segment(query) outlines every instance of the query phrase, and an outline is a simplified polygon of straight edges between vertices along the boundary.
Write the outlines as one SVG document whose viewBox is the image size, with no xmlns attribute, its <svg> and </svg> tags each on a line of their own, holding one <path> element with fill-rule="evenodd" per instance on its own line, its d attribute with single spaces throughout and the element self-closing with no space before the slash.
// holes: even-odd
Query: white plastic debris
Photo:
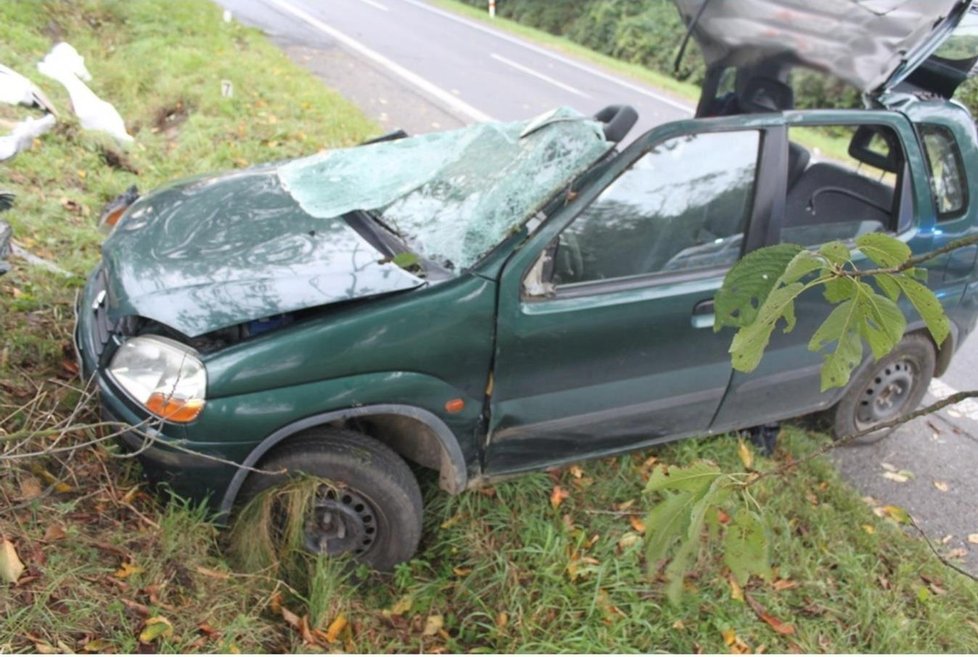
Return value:
<svg viewBox="0 0 978 657">
<path fill-rule="evenodd" d="M 28 107 L 36 107 L 42 109 L 51 114 L 57 114 L 51 102 L 39 88 L 28 79 L 10 68 L 0 64 L 0 102 L 13 105 L 22 105 Z"/>
<path fill-rule="evenodd" d="M 83 81 L 89 82 L 93 79 L 85 64 L 84 59 L 73 46 L 65 42 L 60 42 L 54 46 L 50 52 L 46 55 L 41 64 L 70 72 Z"/>
<path fill-rule="evenodd" d="M 43 118 L 29 118 L 14 125 L 13 130 L 8 134 L 0 137 L 0 161 L 8 160 L 20 152 L 30 148 L 34 139 L 50 130 L 56 124 L 56 117 L 51 114 L 46 114 Z"/>
<path fill-rule="evenodd" d="M 108 134 L 121 144 L 129 144 L 134 140 L 126 131 L 124 121 L 114 106 L 98 97 L 78 76 L 77 60 L 65 55 L 52 58 L 54 51 L 37 65 L 39 72 L 60 82 L 68 91 L 73 109 L 83 129 L 103 132 Z M 80 66 L 84 69 L 83 60 Z"/>
</svg>

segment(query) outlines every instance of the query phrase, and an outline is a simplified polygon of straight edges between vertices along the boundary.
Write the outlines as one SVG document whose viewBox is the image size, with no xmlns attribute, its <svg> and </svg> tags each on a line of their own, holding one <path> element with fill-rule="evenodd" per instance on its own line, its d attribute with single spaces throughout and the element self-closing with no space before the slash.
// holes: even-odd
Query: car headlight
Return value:
<svg viewBox="0 0 978 657">
<path fill-rule="evenodd" d="M 206 370 L 194 351 L 178 342 L 158 336 L 138 336 L 130 339 L 123 343 L 113 358 L 109 367 L 110 376 L 134 398 L 155 415 L 170 422 L 184 423 L 194 420 L 204 408 L 206 388 Z"/>
</svg>

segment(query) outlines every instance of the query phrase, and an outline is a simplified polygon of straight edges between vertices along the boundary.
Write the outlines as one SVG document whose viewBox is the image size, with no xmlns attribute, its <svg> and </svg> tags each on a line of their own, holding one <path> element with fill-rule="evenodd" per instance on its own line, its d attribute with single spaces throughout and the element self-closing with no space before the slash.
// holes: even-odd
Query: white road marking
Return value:
<svg viewBox="0 0 978 657">
<path fill-rule="evenodd" d="M 507 65 L 528 75 L 535 77 L 570 93 L 586 98 L 592 98 L 589 95 L 577 89 L 539 72 L 515 62 L 495 53 L 491 53 L 490 57 L 495 60 Z"/>
<path fill-rule="evenodd" d="M 978 399 L 972 398 L 957 403 L 944 409 L 947 414 L 954 418 L 968 418 L 972 420 L 978 421 Z M 938 400 L 943 399 L 957 393 L 956 389 L 937 379 L 933 379 L 927 391 Z"/>
<path fill-rule="evenodd" d="M 285 0 L 265 0 L 290 14 L 372 61 L 382 66 L 430 96 L 440 101 L 444 106 L 477 122 L 493 121 L 492 117 L 471 106 L 448 92 L 422 77 L 398 64 L 354 39 L 339 31 Z"/>
<path fill-rule="evenodd" d="M 609 74 L 597 69 L 502 33 L 451 13 L 431 6 L 418 0 L 402 0 L 402 1 L 466 26 L 493 36 L 504 41 L 517 45 L 582 71 L 663 103 L 684 111 L 692 115 L 694 111 L 692 107 L 676 101 L 666 96 L 659 94 L 639 85 Z"/>
<path fill-rule="evenodd" d="M 388 7 L 374 0 L 358 0 L 361 2 L 368 5 L 380 10 L 385 11 L 389 11 Z"/>
</svg>

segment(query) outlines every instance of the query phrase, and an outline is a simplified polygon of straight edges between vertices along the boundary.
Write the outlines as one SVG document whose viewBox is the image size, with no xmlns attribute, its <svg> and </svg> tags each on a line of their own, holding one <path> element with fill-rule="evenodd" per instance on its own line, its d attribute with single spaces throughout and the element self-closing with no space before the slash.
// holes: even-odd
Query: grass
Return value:
<svg viewBox="0 0 978 657">
<path fill-rule="evenodd" d="M 74 273 L 68 279 L 15 259 L 16 270 L 0 279 L 0 433 L 47 428 L 75 413 L 76 428 L 58 444 L 78 447 L 67 453 L 0 462 L 0 535 L 14 546 L 26 569 L 16 586 L 0 583 L 0 651 L 164 652 L 319 651 L 302 637 L 347 652 L 616 652 L 757 650 L 827 652 L 978 652 L 978 593 L 974 584 L 946 569 L 890 521 L 877 518 L 822 459 L 801 463 L 790 476 L 756 491 L 768 512 L 776 579 L 750 582 L 745 591 L 772 616 L 794 626 L 794 634 L 779 634 L 733 592 L 715 549 L 705 548 L 686 582 L 686 595 L 678 608 L 666 604 L 661 580 L 649 577 L 643 555 L 642 492 L 651 453 L 614 458 L 534 475 L 454 498 L 439 492 L 432 474 L 421 475 L 426 497 L 425 533 L 418 557 L 387 576 L 350 572 L 345 563 L 319 559 L 306 564 L 308 575 L 283 584 L 270 568 L 247 571 L 227 555 L 227 537 L 208 522 L 205 510 L 175 499 L 166 505 L 139 484 L 139 466 L 103 445 L 77 446 L 95 437 L 92 404 L 76 379 L 70 345 L 72 304 L 83 274 L 96 262 L 101 236 L 93 224 L 100 205 L 132 183 L 149 190 L 171 178 L 307 153 L 329 146 L 353 143 L 377 131 L 358 112 L 288 61 L 253 30 L 222 22 L 217 6 L 192 0 L 0 3 L 0 61 L 34 78 L 61 108 L 67 106 L 61 89 L 34 73 L 33 63 L 57 40 L 66 39 L 87 55 L 95 91 L 118 106 L 138 144 L 124 155 L 139 175 L 112 167 L 102 154 L 110 145 L 77 129 L 66 110 L 60 127 L 4 167 L 4 183 L 20 195 L 10 219 L 18 244 Z M 660 462 L 681 463 L 708 457 L 730 470 L 740 468 L 735 440 L 690 440 L 653 453 Z M 782 463 L 816 448 L 824 438 L 789 428 L 775 459 Z M 173 628 L 143 646 L 138 636 L 161 615 Z M 557 507 L 550 502 L 555 485 L 569 493 Z M 235 85 L 232 99 L 219 94 L 224 78 Z M 50 437 L 36 439 L 23 449 L 52 447 Z"/>
</svg>

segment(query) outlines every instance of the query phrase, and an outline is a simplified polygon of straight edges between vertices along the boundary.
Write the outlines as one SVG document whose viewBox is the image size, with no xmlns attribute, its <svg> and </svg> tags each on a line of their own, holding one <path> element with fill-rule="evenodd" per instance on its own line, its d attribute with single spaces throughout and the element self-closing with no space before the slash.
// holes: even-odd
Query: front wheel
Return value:
<svg viewBox="0 0 978 657">
<path fill-rule="evenodd" d="M 397 564 L 412 558 L 417 548 L 422 530 L 422 498 L 417 482 L 407 464 L 387 446 L 372 438 L 354 431 L 318 427 L 292 439 L 263 461 L 259 467 L 266 471 L 285 471 L 280 474 L 251 474 L 241 494 L 248 501 L 263 492 L 286 486 L 297 476 L 304 474 L 328 481 L 314 492 L 305 511 L 302 542 L 306 551 L 316 554 L 347 555 L 380 571 L 389 571 Z"/>
<path fill-rule="evenodd" d="M 891 353 L 875 363 L 871 363 L 855 376 L 844 397 L 833 409 L 833 433 L 837 439 L 845 438 L 910 413 L 919 406 L 927 390 L 935 370 L 936 356 L 932 343 L 925 335 L 911 334 L 904 337 Z M 871 442 L 884 437 L 888 432 L 882 430 L 862 437 L 858 442 Z"/>
</svg>

